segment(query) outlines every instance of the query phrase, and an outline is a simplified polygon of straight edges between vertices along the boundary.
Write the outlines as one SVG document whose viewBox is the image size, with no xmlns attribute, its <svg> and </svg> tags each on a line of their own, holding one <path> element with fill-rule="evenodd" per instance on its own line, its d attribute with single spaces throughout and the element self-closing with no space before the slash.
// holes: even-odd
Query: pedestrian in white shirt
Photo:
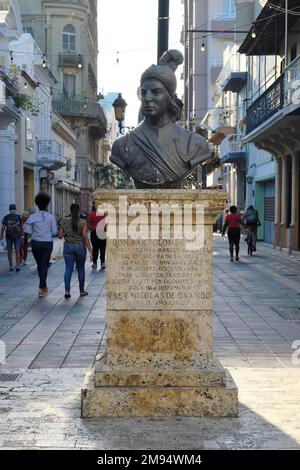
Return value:
<svg viewBox="0 0 300 470">
<path fill-rule="evenodd" d="M 53 247 L 53 237 L 57 235 L 58 232 L 56 220 L 47 210 L 51 200 L 50 195 L 43 193 L 39 193 L 35 199 L 35 203 L 40 210 L 30 216 L 24 226 L 24 232 L 31 235 L 32 252 L 37 264 L 38 272 L 40 280 L 39 289 L 39 297 L 44 297 L 48 294 L 47 281 L 48 268 Z"/>
</svg>

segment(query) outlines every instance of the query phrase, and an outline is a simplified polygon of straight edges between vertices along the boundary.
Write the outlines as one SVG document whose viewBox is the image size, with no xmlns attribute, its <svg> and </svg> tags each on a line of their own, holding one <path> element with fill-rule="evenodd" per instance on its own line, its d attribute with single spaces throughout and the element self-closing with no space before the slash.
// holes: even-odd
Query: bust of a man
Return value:
<svg viewBox="0 0 300 470">
<path fill-rule="evenodd" d="M 181 188 L 184 180 L 192 171 L 196 167 L 209 156 L 209 148 L 205 139 L 200 135 L 187 131 L 175 123 L 177 108 L 175 97 L 177 83 L 175 73 L 177 66 L 183 62 L 183 56 L 179 51 L 171 50 L 165 53 L 160 60 L 159 65 L 152 65 L 141 76 L 141 109 L 145 118 L 141 124 L 132 131 L 115 141 L 112 148 L 111 162 L 123 169 L 133 178 L 136 188 L 142 189 L 151 188 Z"/>
</svg>

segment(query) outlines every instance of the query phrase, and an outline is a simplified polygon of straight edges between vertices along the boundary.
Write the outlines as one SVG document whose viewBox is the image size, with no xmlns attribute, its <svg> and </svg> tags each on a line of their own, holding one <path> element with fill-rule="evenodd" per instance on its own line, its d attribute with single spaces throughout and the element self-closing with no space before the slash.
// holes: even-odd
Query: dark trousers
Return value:
<svg viewBox="0 0 300 470">
<path fill-rule="evenodd" d="M 53 242 L 48 242 L 38 241 L 32 240 L 32 253 L 37 264 L 37 267 L 40 280 L 39 289 L 43 289 L 47 287 L 46 281 L 50 259 L 53 248 Z"/>
<path fill-rule="evenodd" d="M 240 230 L 241 229 L 232 227 L 228 229 L 228 232 L 229 248 L 231 258 L 233 258 L 234 248 L 235 245 L 236 254 L 236 258 L 238 258 L 239 254 L 240 246 Z"/>
<path fill-rule="evenodd" d="M 99 239 L 97 235 L 96 231 L 91 231 L 91 242 L 93 250 L 93 264 L 97 264 L 99 253 L 100 250 L 100 255 L 101 263 L 105 263 L 106 245 L 106 239 L 104 240 Z"/>
</svg>

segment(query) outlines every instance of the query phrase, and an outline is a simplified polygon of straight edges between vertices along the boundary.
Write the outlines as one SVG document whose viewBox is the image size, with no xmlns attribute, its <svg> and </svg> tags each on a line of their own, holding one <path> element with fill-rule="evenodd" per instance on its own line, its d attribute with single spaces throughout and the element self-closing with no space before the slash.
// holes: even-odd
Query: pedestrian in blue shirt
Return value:
<svg viewBox="0 0 300 470">
<path fill-rule="evenodd" d="M 50 195 L 43 193 L 39 193 L 35 199 L 35 203 L 40 210 L 30 216 L 24 226 L 24 232 L 31 236 L 31 243 L 33 255 L 37 264 L 38 272 L 40 280 L 39 289 L 39 297 L 44 297 L 48 294 L 47 281 L 48 268 L 53 247 L 53 237 L 57 235 L 58 232 L 56 220 L 47 210 L 51 200 Z"/>
</svg>

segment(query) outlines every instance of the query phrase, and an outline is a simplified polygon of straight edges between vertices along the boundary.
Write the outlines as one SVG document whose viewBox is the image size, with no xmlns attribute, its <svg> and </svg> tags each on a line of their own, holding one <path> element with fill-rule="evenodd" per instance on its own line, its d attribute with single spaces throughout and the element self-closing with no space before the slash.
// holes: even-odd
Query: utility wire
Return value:
<svg viewBox="0 0 300 470">
<path fill-rule="evenodd" d="M 239 27 L 246 27 L 251 25 L 255 25 L 262 22 L 269 20 L 270 20 L 270 17 L 265 17 L 267 18 L 262 18 L 250 23 L 239 25 Z M 209 33 L 203 36 L 193 37 L 193 42 L 194 40 L 203 39 L 213 36 L 219 33 Z M 230 33 L 231 32 L 237 34 L 240 32 L 238 31 L 232 30 L 232 28 L 230 29 L 222 31 Z M 286 12 L 281 12 L 273 15 L 272 14 L 272 18 L 283 15 Z"/>
</svg>

